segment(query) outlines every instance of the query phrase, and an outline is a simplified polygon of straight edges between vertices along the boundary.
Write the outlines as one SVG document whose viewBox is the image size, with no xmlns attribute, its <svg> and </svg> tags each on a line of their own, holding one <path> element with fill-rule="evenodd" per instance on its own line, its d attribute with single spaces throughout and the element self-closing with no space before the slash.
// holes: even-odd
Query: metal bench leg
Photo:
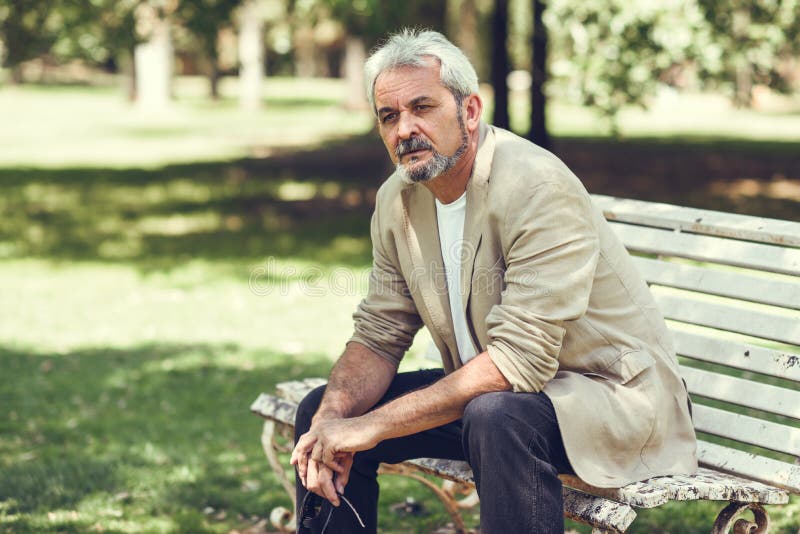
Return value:
<svg viewBox="0 0 800 534">
<path fill-rule="evenodd" d="M 467 529 L 460 514 L 459 508 L 468 508 L 477 504 L 478 500 L 475 492 L 469 494 L 466 498 L 459 501 L 456 497 L 456 491 L 460 492 L 463 488 L 449 481 L 445 481 L 441 487 L 420 475 L 417 471 L 402 464 L 381 464 L 378 474 L 391 474 L 403 476 L 414 479 L 429 488 L 443 504 L 451 519 L 458 534 L 467 534 L 474 531 Z"/>
<path fill-rule="evenodd" d="M 266 420 L 263 427 L 261 438 L 262 447 L 271 467 L 284 489 L 290 497 L 293 505 L 291 511 L 283 507 L 277 507 L 272 510 L 270 514 L 270 521 L 273 526 L 282 532 L 291 533 L 295 532 L 296 528 L 295 512 L 296 508 L 295 495 L 295 488 L 278 457 L 278 452 L 287 452 L 289 449 L 278 444 L 275 438 L 276 423 L 271 420 Z M 284 432 L 287 427 L 281 425 Z"/>
<path fill-rule="evenodd" d="M 754 503 L 746 503 L 732 502 L 719 513 L 713 527 L 712 534 L 729 534 L 733 528 L 733 534 L 768 534 L 770 525 L 768 513 L 760 504 Z M 737 519 L 738 516 L 747 510 L 751 510 L 754 517 L 754 522 L 741 518 Z"/>
</svg>

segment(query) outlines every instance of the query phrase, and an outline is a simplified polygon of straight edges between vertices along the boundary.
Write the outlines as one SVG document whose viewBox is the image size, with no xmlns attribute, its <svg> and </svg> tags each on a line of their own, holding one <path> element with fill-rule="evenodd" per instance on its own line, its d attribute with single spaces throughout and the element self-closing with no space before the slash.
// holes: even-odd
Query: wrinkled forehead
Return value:
<svg viewBox="0 0 800 534">
<path fill-rule="evenodd" d="M 441 82 L 439 62 L 434 58 L 430 58 L 422 65 L 402 65 L 386 69 L 377 76 L 373 89 L 373 95 L 376 101 L 388 96 L 394 97 L 419 91 L 435 91 L 448 90 Z"/>
</svg>

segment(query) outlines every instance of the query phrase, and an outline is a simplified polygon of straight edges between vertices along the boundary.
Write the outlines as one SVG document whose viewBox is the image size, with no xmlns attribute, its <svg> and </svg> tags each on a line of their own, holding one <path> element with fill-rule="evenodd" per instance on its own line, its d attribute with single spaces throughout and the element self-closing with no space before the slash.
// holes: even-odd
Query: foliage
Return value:
<svg viewBox="0 0 800 534">
<path fill-rule="evenodd" d="M 76 1 L 70 5 L 71 24 L 65 28 L 54 49 L 60 58 L 65 59 L 79 57 L 98 64 L 117 60 L 126 55 L 131 54 L 140 37 L 136 32 L 135 11 L 141 0 L 92 0 L 88 2 Z"/>
<path fill-rule="evenodd" d="M 736 101 L 741 105 L 750 105 L 751 87 L 753 83 L 761 83 L 775 89 L 786 91 L 790 89 L 786 74 L 792 57 L 800 52 L 800 0 L 697 0 L 705 19 L 710 36 L 709 42 L 699 52 L 703 76 L 732 93 L 736 93 Z"/>
<path fill-rule="evenodd" d="M 233 25 L 232 15 L 235 9 L 241 4 L 241 0 L 181 0 L 175 12 L 175 19 L 181 23 L 197 40 L 199 50 L 215 64 L 218 56 L 217 43 L 218 31 L 224 27 Z"/>
<path fill-rule="evenodd" d="M 9 0 L 0 5 L 0 39 L 3 43 L 4 51 L 2 65 L 13 69 L 22 62 L 40 55 L 48 51 L 58 38 L 62 17 L 58 3 L 55 10 L 52 2 L 44 0 Z"/>
<path fill-rule="evenodd" d="M 389 33 L 406 26 L 424 27 L 444 31 L 446 0 L 420 0 L 290 0 L 291 11 L 300 17 L 311 15 L 317 24 L 329 17 L 342 24 L 348 33 L 362 37 L 370 44 L 374 44 Z"/>
<path fill-rule="evenodd" d="M 703 39 L 703 17 L 694 4 L 684 0 L 672 0 L 661 2 L 614 0 L 599 0 L 595 2 L 576 2 L 572 0 L 551 0 L 545 12 L 545 19 L 551 38 L 557 41 L 555 49 L 560 51 L 558 56 L 552 58 L 551 71 L 567 85 L 567 94 L 586 105 L 594 106 L 612 121 L 623 106 L 630 103 L 645 104 L 648 97 L 654 94 L 659 81 L 671 67 L 691 60 Z"/>
</svg>

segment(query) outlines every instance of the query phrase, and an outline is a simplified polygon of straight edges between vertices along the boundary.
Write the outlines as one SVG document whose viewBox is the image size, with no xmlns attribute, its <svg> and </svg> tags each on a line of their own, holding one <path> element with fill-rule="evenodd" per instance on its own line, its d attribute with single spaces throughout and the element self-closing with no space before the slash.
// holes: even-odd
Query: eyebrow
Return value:
<svg viewBox="0 0 800 534">
<path fill-rule="evenodd" d="M 417 105 L 421 103 L 428 102 L 433 100 L 434 98 L 424 95 L 413 98 L 409 103 L 408 106 L 413 106 Z M 388 112 L 394 111 L 394 108 L 389 106 L 385 106 L 378 109 L 378 113 L 379 115 L 383 113 Z"/>
</svg>

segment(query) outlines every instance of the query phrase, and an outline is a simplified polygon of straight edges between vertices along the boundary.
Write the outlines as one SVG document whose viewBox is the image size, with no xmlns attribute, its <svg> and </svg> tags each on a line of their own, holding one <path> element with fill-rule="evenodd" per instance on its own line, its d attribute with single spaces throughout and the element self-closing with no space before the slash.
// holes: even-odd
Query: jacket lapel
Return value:
<svg viewBox="0 0 800 534">
<path fill-rule="evenodd" d="M 449 309 L 449 300 L 439 237 L 434 196 L 427 188 L 419 184 L 411 184 L 402 189 L 403 207 L 403 225 L 413 267 L 411 277 L 408 283 L 411 291 L 421 296 L 433 326 L 446 343 L 452 354 L 458 354 Z"/>
<path fill-rule="evenodd" d="M 464 241 L 461 256 L 461 269 L 460 286 L 462 298 L 462 312 L 466 313 L 472 286 L 473 271 L 475 258 L 486 222 L 488 183 L 495 145 L 494 133 L 492 129 L 481 122 L 481 143 L 476 158 L 471 179 L 467 186 L 467 195 L 465 224 L 463 237 Z"/>
</svg>

